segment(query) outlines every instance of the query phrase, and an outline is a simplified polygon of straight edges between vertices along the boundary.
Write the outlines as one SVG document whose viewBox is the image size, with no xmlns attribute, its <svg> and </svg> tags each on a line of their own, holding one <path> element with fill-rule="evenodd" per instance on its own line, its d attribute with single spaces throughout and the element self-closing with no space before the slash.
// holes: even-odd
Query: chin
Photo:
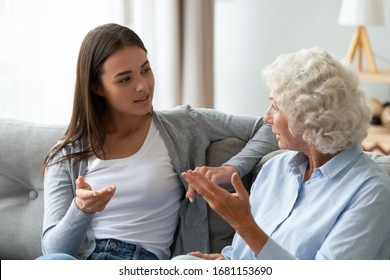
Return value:
<svg viewBox="0 0 390 280">
<path fill-rule="evenodd" d="M 279 141 L 278 143 L 278 147 L 281 149 L 287 149 L 287 146 L 282 143 Z"/>
</svg>

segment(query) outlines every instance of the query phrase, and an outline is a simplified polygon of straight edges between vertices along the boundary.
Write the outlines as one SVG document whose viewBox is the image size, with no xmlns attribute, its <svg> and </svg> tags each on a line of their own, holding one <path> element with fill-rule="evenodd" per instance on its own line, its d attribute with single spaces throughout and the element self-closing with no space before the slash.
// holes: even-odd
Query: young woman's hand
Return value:
<svg viewBox="0 0 390 280">
<path fill-rule="evenodd" d="M 231 177 L 233 174 L 238 172 L 238 171 L 234 166 L 230 166 L 226 165 L 225 166 L 215 167 L 204 166 L 200 167 L 196 167 L 195 170 L 196 171 L 203 175 L 211 181 L 217 184 L 226 184 L 230 183 Z M 196 193 L 196 192 L 193 187 L 189 183 L 187 194 L 186 192 L 186 196 L 191 202 L 195 199 Z"/>
<path fill-rule="evenodd" d="M 94 191 L 89 184 L 87 184 L 81 175 L 76 181 L 76 198 L 75 202 L 78 208 L 85 213 L 90 214 L 103 211 L 106 206 L 111 199 L 115 192 L 116 187 L 112 185 L 102 189 L 98 191 Z"/>
</svg>

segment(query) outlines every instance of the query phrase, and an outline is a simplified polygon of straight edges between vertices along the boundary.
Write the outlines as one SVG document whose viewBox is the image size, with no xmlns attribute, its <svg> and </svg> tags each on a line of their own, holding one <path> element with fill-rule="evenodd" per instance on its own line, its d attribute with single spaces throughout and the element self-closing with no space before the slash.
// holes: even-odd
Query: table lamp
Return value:
<svg viewBox="0 0 390 280">
<path fill-rule="evenodd" d="M 383 4 L 382 0 L 343 0 L 341 7 L 339 18 L 339 24 L 343 25 L 356 26 L 357 27 L 347 54 L 348 59 L 352 62 L 355 56 L 356 52 L 358 52 L 358 67 L 359 71 L 363 71 L 363 52 L 366 56 L 369 71 L 375 73 L 377 72 L 377 68 L 375 62 L 373 54 L 369 41 L 367 32 L 365 28 L 366 25 L 380 25 L 384 23 Z"/>
</svg>

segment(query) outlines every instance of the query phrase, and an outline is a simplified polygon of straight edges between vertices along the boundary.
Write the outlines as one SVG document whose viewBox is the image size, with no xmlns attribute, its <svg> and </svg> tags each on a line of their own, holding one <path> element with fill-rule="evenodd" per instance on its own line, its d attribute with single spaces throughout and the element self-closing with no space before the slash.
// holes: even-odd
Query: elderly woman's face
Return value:
<svg viewBox="0 0 390 280">
<path fill-rule="evenodd" d="M 289 129 L 288 124 L 288 120 L 285 115 L 278 107 L 274 99 L 275 93 L 272 91 L 269 98 L 271 103 L 264 115 L 264 121 L 272 125 L 272 131 L 276 134 L 276 138 L 278 142 L 279 149 L 301 150 L 303 144 L 305 145 L 301 137 L 296 137 L 292 135 Z"/>
</svg>

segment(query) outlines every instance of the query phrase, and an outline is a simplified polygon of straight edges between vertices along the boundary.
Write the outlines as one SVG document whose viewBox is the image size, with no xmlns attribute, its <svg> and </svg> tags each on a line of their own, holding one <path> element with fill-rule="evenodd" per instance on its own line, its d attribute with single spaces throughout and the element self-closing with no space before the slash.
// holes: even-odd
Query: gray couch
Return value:
<svg viewBox="0 0 390 280">
<path fill-rule="evenodd" d="M 33 259 L 41 254 L 40 239 L 42 227 L 43 207 L 43 184 L 41 174 L 41 164 L 50 147 L 54 145 L 65 130 L 65 126 L 49 125 L 43 125 L 25 121 L 6 119 L 0 119 L 0 252 L 0 259 Z M 212 143 L 207 152 L 207 165 L 218 166 L 240 150 L 245 143 L 236 139 L 228 139 Z M 211 252 L 217 252 L 230 241 L 234 232 L 218 215 L 210 210 L 209 215 Z M 265 161 L 281 151 L 277 151 L 266 156 L 256 167 L 252 173 L 244 177 L 244 181 L 247 187 L 251 185 L 252 179 L 257 173 Z M 390 157 L 369 153 L 373 158 L 386 169 L 390 176 Z M 231 185 L 225 187 L 231 189 Z"/>
<path fill-rule="evenodd" d="M 64 132 L 67 127 L 59 125 L 44 125 L 25 121 L 0 118 L 0 223 L 0 259 L 33 259 L 41 255 L 40 239 L 41 235 L 43 218 L 43 179 L 41 175 L 41 166 L 45 156 L 49 150 L 58 140 Z M 207 152 L 207 164 L 211 166 L 219 166 L 234 154 L 238 153 L 245 143 L 237 139 L 227 139 L 212 143 Z M 209 213 L 210 229 L 210 247 L 213 252 L 218 251 L 230 242 L 234 232 L 218 215 L 211 211 Z M 252 174 L 248 174 L 244 179 L 246 186 L 250 187 L 252 180 Z M 224 186 L 230 189 L 231 186 Z"/>
</svg>

